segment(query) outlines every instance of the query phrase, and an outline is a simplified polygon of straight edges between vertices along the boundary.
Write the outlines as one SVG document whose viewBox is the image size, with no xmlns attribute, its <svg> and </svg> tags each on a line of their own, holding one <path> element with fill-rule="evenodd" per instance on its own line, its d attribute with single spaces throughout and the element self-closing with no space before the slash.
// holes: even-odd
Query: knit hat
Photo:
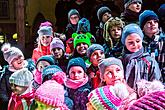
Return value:
<svg viewBox="0 0 165 110">
<path fill-rule="evenodd" d="M 50 65 L 54 65 L 55 63 L 55 61 L 51 55 L 44 55 L 46 56 L 42 56 L 37 60 L 36 65 L 37 67 L 37 64 L 41 61 L 47 61 Z"/>
<path fill-rule="evenodd" d="M 45 82 L 36 90 L 35 95 L 35 100 L 36 100 L 43 103 L 47 105 L 49 105 L 53 107 L 59 107 L 64 105 L 64 93 L 65 95 L 64 87 L 60 84 L 53 80 L 49 80 Z"/>
<path fill-rule="evenodd" d="M 131 4 L 135 2 L 138 2 L 142 4 L 142 0 L 124 0 L 124 7 L 126 8 Z"/>
<path fill-rule="evenodd" d="M 88 19 L 84 18 L 83 18 L 79 20 L 78 23 L 77 31 L 75 32 L 80 33 L 80 32 L 85 33 L 90 32 L 90 23 Z"/>
<path fill-rule="evenodd" d="M 87 68 L 86 70 L 86 65 L 83 59 L 79 57 L 75 58 L 70 59 L 67 67 L 67 73 L 69 73 L 70 68 L 73 66 L 78 66 L 82 67 L 85 72 L 86 72 Z"/>
<path fill-rule="evenodd" d="M 155 92 L 154 92 L 150 94 L 144 96 L 140 98 L 130 106 L 128 110 L 165 110 L 165 91 L 157 91 Z"/>
<path fill-rule="evenodd" d="M 24 56 L 22 52 L 19 48 L 13 47 L 8 43 L 6 43 L 2 45 L 1 50 L 3 53 L 4 58 L 10 65 L 12 61 L 16 58 L 20 56 L 24 57 Z"/>
<path fill-rule="evenodd" d="M 96 110 L 117 110 L 121 104 L 122 100 L 116 96 L 110 91 L 110 87 L 108 86 L 102 86 L 104 87 L 97 88 L 92 91 L 88 94 L 88 99 L 89 101 Z"/>
<path fill-rule="evenodd" d="M 73 9 L 71 9 L 68 13 L 68 21 L 72 15 L 78 15 L 80 19 L 80 15 L 78 11 L 79 10 Z"/>
<path fill-rule="evenodd" d="M 53 38 L 52 42 L 50 44 L 50 51 L 54 48 L 60 48 L 64 51 L 62 52 L 65 52 L 64 43 L 58 38 Z"/>
<path fill-rule="evenodd" d="M 52 27 L 52 23 L 48 21 L 46 21 L 42 23 L 41 22 L 40 27 L 46 26 L 48 26 Z"/>
<path fill-rule="evenodd" d="M 159 17 L 161 20 L 161 17 L 165 17 L 165 4 L 163 4 L 159 7 L 158 12 Z"/>
<path fill-rule="evenodd" d="M 42 84 L 44 80 L 45 81 L 47 76 L 48 79 L 47 80 L 53 79 L 54 77 L 54 81 L 55 79 L 58 83 L 63 84 L 66 77 L 65 74 L 59 66 L 55 65 L 50 65 L 48 66 L 43 69 L 42 78 Z M 59 79 L 60 78 L 62 79 Z"/>
<path fill-rule="evenodd" d="M 103 76 L 105 72 L 105 70 L 108 66 L 113 65 L 118 65 L 123 71 L 123 66 L 121 60 L 117 58 L 113 57 L 108 57 L 110 58 L 102 59 L 101 61 L 98 65 L 100 72 L 101 72 L 100 77 L 102 80 L 103 78 Z"/>
<path fill-rule="evenodd" d="M 20 86 L 28 87 L 31 83 L 33 79 L 33 75 L 32 74 L 27 68 L 23 68 L 23 69 L 18 70 L 11 75 L 9 79 L 9 82 L 17 85 Z"/>
<path fill-rule="evenodd" d="M 106 6 L 102 6 L 104 7 L 100 7 L 97 12 L 97 16 L 99 21 L 102 21 L 102 16 L 107 12 L 111 13 L 111 10 Z"/>
<path fill-rule="evenodd" d="M 76 48 L 77 44 L 82 43 L 86 43 L 89 47 L 91 44 L 90 38 L 92 37 L 87 34 L 81 34 L 73 33 L 72 36 L 73 39 L 74 37 L 73 46 L 74 44 L 74 48 Z"/>
<path fill-rule="evenodd" d="M 87 57 L 90 59 L 91 54 L 96 50 L 100 50 L 104 52 L 104 49 L 102 45 L 98 44 L 93 44 L 90 46 L 89 47 L 87 50 Z"/>
<path fill-rule="evenodd" d="M 38 31 L 39 37 L 46 36 L 53 36 L 53 32 L 52 27 L 48 26 L 43 26 L 41 27 L 40 27 Z"/>
<path fill-rule="evenodd" d="M 145 10 L 144 12 L 139 15 L 139 23 L 141 24 L 139 24 L 142 30 L 144 26 L 147 21 L 151 20 L 155 20 L 159 21 L 159 19 L 157 15 L 154 11 L 150 10 Z"/>
<path fill-rule="evenodd" d="M 135 33 L 138 34 L 141 38 L 143 40 L 144 35 L 141 29 L 137 24 L 133 23 L 126 25 L 123 29 L 121 41 L 123 45 L 125 45 L 125 41 L 128 35 L 133 34 L 131 33 Z"/>
</svg>

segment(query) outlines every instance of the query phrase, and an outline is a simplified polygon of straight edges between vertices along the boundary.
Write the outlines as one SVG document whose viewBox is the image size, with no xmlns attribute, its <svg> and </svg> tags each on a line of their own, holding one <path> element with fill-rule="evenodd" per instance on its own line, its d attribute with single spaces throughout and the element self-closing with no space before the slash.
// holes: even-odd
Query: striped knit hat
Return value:
<svg viewBox="0 0 165 110">
<path fill-rule="evenodd" d="M 114 95 L 113 94 L 110 90 L 110 87 L 108 86 L 102 86 L 104 87 L 97 88 L 90 92 L 88 96 L 88 99 L 89 101 L 96 110 L 117 110 L 118 108 L 121 104 L 121 99 Z"/>
<path fill-rule="evenodd" d="M 64 103 L 64 96 L 65 92 L 64 87 L 60 84 L 53 80 L 49 80 L 45 82 L 36 90 L 35 95 L 35 100 L 36 100 L 50 106 L 55 107 L 61 107 L 65 106 Z"/>
<path fill-rule="evenodd" d="M 139 99 L 135 102 L 129 107 L 129 110 L 165 110 L 165 91 L 158 91 L 154 92 L 150 94 L 144 96 Z"/>
</svg>

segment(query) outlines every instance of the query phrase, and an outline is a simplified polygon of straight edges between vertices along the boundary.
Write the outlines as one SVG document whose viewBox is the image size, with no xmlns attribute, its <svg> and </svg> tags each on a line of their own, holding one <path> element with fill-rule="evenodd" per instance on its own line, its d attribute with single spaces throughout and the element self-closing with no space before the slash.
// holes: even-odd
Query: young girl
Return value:
<svg viewBox="0 0 165 110">
<path fill-rule="evenodd" d="M 82 57 L 84 60 L 87 66 L 87 69 L 89 67 L 91 63 L 89 61 L 86 55 L 87 50 L 88 48 L 91 44 L 90 37 L 92 37 L 88 34 L 78 34 L 74 33 L 72 36 L 74 39 L 73 43 L 74 47 L 74 52 L 73 57 Z"/>
<path fill-rule="evenodd" d="M 130 24 L 126 26 L 125 26 L 123 30 L 122 37 L 121 41 L 124 46 L 124 52 L 122 57 L 123 67 L 124 65 L 125 77 L 126 81 L 130 87 L 136 90 L 136 83 L 141 79 L 145 79 L 149 81 L 151 81 L 155 79 L 157 80 L 161 80 L 162 77 L 160 71 L 158 64 L 155 59 L 152 58 L 148 53 L 144 53 L 143 49 L 142 42 L 144 36 L 141 29 L 140 28 L 137 24 Z"/>
<path fill-rule="evenodd" d="M 124 78 L 124 73 L 123 66 L 121 60 L 113 57 L 108 57 L 110 58 L 102 59 L 102 60 L 99 64 L 99 69 L 101 74 L 100 75 L 102 83 L 102 84 L 107 85 L 111 88 L 114 88 L 116 96 L 117 96 L 122 99 L 122 107 L 126 109 L 132 103 L 137 99 L 137 95 L 133 89 L 128 86 Z M 124 90 L 126 91 L 123 91 Z"/>
<path fill-rule="evenodd" d="M 87 96 L 91 89 L 91 88 L 88 81 L 88 77 L 86 73 L 86 65 L 83 59 L 79 57 L 75 58 L 74 58 L 69 61 L 67 68 L 67 72 L 69 75 L 65 82 L 65 86 L 68 87 L 68 91 L 69 97 L 73 100 L 74 106 L 73 105 L 73 110 L 86 110 L 86 104 L 88 101 L 88 100 Z"/>
<path fill-rule="evenodd" d="M 36 65 L 36 70 L 33 72 L 34 76 L 34 80 L 32 86 L 33 84 L 33 89 L 36 90 L 42 83 L 42 73 L 45 67 L 46 67 L 50 65 L 54 65 L 55 64 L 55 60 L 51 57 L 53 56 L 47 55 L 46 56 L 42 56 L 37 60 Z"/>
<path fill-rule="evenodd" d="M 120 57 L 122 52 L 123 46 L 121 42 L 121 38 L 122 32 L 124 26 L 124 22 L 120 19 L 121 18 L 115 17 L 116 18 L 112 17 L 105 23 L 104 28 L 103 37 L 105 41 L 104 45 L 103 46 L 105 50 L 105 52 L 106 58 L 111 56 L 112 57 Z"/>
<path fill-rule="evenodd" d="M 37 48 L 34 49 L 32 54 L 32 58 L 35 63 L 37 62 L 38 58 L 39 58 L 44 55 L 50 55 L 51 54 L 50 51 L 50 44 L 53 38 L 53 31 L 51 26 L 41 26 L 38 31 L 39 36 L 37 40 L 38 40 L 38 44 Z"/>
<path fill-rule="evenodd" d="M 55 109 L 62 110 L 69 110 L 65 104 L 64 103 L 64 93 L 65 95 L 64 87 L 60 84 L 55 81 L 55 80 L 49 80 L 45 82 L 36 90 L 36 91 L 34 95 L 35 99 L 35 106 L 31 106 L 31 110 L 51 110 Z"/>
<path fill-rule="evenodd" d="M 9 82 L 9 78 L 14 72 L 23 68 L 27 68 L 32 71 L 34 70 L 30 68 L 36 68 L 28 62 L 29 61 L 24 60 L 24 56 L 21 50 L 15 47 L 12 47 L 9 43 L 5 43 L 5 45 L 4 43 L 1 49 L 3 53 L 4 58 L 8 63 L 9 64 L 4 67 L 0 77 L 0 103 L 2 104 L 1 107 L 3 110 L 7 109 L 8 102 L 12 92 Z"/>
<path fill-rule="evenodd" d="M 51 43 L 50 45 L 50 49 L 52 56 L 57 62 L 59 64 L 57 64 L 65 73 L 66 71 L 66 67 L 68 62 L 65 56 L 65 47 L 62 41 L 58 38 L 54 38 Z"/>
<path fill-rule="evenodd" d="M 100 77 L 100 72 L 98 66 L 100 60 L 105 58 L 104 49 L 100 44 L 92 44 L 87 50 L 87 56 L 89 60 L 91 63 L 90 67 L 87 69 L 87 72 L 91 81 L 90 81 L 92 88 L 93 89 L 97 88 L 99 85 L 101 80 Z"/>
<path fill-rule="evenodd" d="M 34 93 L 32 91 L 31 83 L 33 79 L 33 75 L 32 74 L 27 68 L 24 68 L 15 72 L 10 76 L 9 81 L 12 91 L 12 94 L 9 101 L 8 106 L 8 110 L 26 110 L 30 108 L 30 103 L 31 105 L 32 100 L 34 97 Z"/>
</svg>

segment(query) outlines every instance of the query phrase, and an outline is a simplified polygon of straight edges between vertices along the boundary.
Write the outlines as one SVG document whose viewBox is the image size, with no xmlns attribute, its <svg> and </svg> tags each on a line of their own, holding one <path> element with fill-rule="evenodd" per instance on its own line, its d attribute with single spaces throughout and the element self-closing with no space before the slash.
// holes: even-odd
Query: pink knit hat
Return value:
<svg viewBox="0 0 165 110">
<path fill-rule="evenodd" d="M 63 107 L 65 105 L 64 102 L 64 93 L 65 95 L 64 87 L 60 84 L 53 80 L 49 80 L 45 82 L 36 90 L 35 95 L 35 100 L 36 100 L 45 104 L 49 105 L 53 107 Z"/>
<path fill-rule="evenodd" d="M 129 107 L 129 110 L 165 110 L 165 91 L 158 91 L 154 92 L 150 94 L 144 96 L 139 99 L 135 102 Z"/>
<path fill-rule="evenodd" d="M 89 101 L 95 109 L 100 110 L 117 110 L 121 104 L 121 102 L 122 100 L 116 96 L 112 94 L 115 94 L 110 91 L 110 87 L 108 86 L 102 86 L 104 87 L 97 88 L 90 92 L 88 96 Z"/>
</svg>

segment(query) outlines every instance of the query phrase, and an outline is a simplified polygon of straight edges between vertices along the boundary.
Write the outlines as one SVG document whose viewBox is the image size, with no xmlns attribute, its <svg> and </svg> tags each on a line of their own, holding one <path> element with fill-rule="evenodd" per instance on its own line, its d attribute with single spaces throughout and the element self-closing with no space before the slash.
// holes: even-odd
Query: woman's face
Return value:
<svg viewBox="0 0 165 110">
<path fill-rule="evenodd" d="M 120 66 L 116 65 L 111 65 L 107 67 L 106 66 L 105 71 L 103 77 L 103 79 L 106 83 L 108 85 L 113 85 L 113 86 L 117 83 L 122 83 L 124 78 L 124 73 L 122 69 L 121 70 Z"/>
<path fill-rule="evenodd" d="M 150 20 L 146 22 L 143 28 L 143 32 L 150 37 L 151 37 L 159 31 L 159 27 L 158 22 L 157 20 Z"/>
<path fill-rule="evenodd" d="M 71 24 L 76 25 L 77 24 L 79 20 L 79 16 L 77 15 L 72 15 L 71 14 L 70 19 Z"/>
<path fill-rule="evenodd" d="M 81 43 L 77 44 L 76 48 L 77 52 L 81 55 L 86 55 L 87 49 L 88 49 L 88 45 L 85 43 Z"/>
<path fill-rule="evenodd" d="M 134 53 L 135 52 L 139 51 L 142 47 L 142 41 L 141 37 L 137 34 L 135 33 L 131 33 L 133 34 L 128 35 L 125 41 L 125 45 L 126 47 L 129 51 Z"/>
<path fill-rule="evenodd" d="M 117 39 L 121 37 L 122 32 L 122 28 L 118 26 L 113 26 L 110 30 L 111 37 L 115 39 Z"/>
<path fill-rule="evenodd" d="M 42 36 L 40 40 L 41 44 L 41 45 L 46 46 L 50 45 L 50 44 L 52 40 L 52 36 Z"/>
<path fill-rule="evenodd" d="M 69 70 L 69 75 L 72 80 L 79 80 L 83 78 L 85 78 L 85 74 L 86 74 L 81 66 L 72 66 Z"/>
<path fill-rule="evenodd" d="M 11 61 L 11 65 L 15 68 L 14 69 L 18 70 L 23 68 L 24 66 L 24 57 L 23 56 L 19 56 L 16 58 L 14 58 L 12 62 Z"/>
<path fill-rule="evenodd" d="M 63 55 L 63 50 L 60 48 L 53 48 L 51 52 L 52 52 L 52 54 L 56 59 L 60 59 Z"/>
<path fill-rule="evenodd" d="M 132 11 L 138 13 L 142 10 L 141 9 L 142 4 L 139 2 L 134 2 L 130 4 L 128 8 Z"/>
<path fill-rule="evenodd" d="M 98 66 L 100 60 L 105 58 L 105 55 L 103 51 L 101 50 L 96 50 L 91 54 L 90 58 L 90 62 L 95 66 Z"/>
</svg>

